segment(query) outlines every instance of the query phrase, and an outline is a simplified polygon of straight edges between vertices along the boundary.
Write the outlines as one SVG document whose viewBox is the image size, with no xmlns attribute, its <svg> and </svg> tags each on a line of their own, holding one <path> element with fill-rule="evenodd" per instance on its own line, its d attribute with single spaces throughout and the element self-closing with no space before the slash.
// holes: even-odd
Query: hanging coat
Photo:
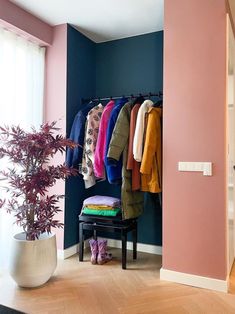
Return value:
<svg viewBox="0 0 235 314">
<path fill-rule="evenodd" d="M 123 97 L 119 100 L 118 100 L 113 109 L 111 113 L 107 129 L 106 143 L 105 158 L 105 164 L 107 176 L 109 183 L 114 184 L 120 185 L 122 181 L 122 158 L 119 159 L 118 163 L 115 164 L 115 166 L 107 160 L 107 155 L 110 142 L 113 132 L 119 113 L 122 108 L 128 101 L 128 99 Z"/>
<path fill-rule="evenodd" d="M 132 189 L 133 191 L 138 190 L 140 190 L 141 183 L 140 185 L 141 180 L 140 177 L 141 177 L 140 172 L 140 163 L 135 160 L 133 156 L 133 143 L 136 125 L 136 121 L 138 112 L 141 105 L 142 104 L 136 103 L 131 111 L 130 124 L 129 144 L 128 148 L 128 152 L 127 169 L 132 171 Z"/>
<path fill-rule="evenodd" d="M 82 163 L 82 167 L 81 171 L 85 185 L 85 189 L 91 187 L 96 184 L 96 179 L 94 174 L 94 170 L 93 166 L 94 162 L 95 151 L 97 140 L 99 129 L 99 127 L 101 116 L 104 108 L 101 103 L 90 110 L 87 116 L 87 121 L 85 134 L 84 141 L 84 146 Z"/>
<path fill-rule="evenodd" d="M 153 107 L 154 103 L 150 100 L 145 100 L 140 107 L 137 115 L 136 126 L 133 143 L 133 151 L 134 159 L 139 162 L 141 162 L 142 161 L 143 147 L 144 132 L 145 120 L 145 113 L 149 111 L 147 110 L 151 107 Z"/>
<path fill-rule="evenodd" d="M 70 139 L 74 142 L 80 145 L 74 148 L 75 149 L 68 148 L 66 154 L 66 165 L 69 167 L 74 167 L 79 168 L 80 165 L 81 167 L 83 152 L 83 145 L 84 141 L 85 131 L 86 118 L 89 111 L 95 106 L 95 102 L 92 102 L 82 108 L 77 114 L 74 119 L 69 138 Z"/>
<path fill-rule="evenodd" d="M 104 163 L 106 146 L 106 142 L 107 132 L 106 132 L 110 116 L 115 103 L 112 99 L 105 107 L 102 114 L 100 122 L 99 130 L 96 147 L 95 151 L 94 166 L 94 172 L 96 177 L 99 178 L 105 178 L 105 167 Z"/>
<path fill-rule="evenodd" d="M 141 191 L 132 191 L 132 184 L 131 171 L 126 169 L 127 165 L 128 149 L 129 141 L 130 121 L 130 117 L 132 105 L 131 103 L 126 103 L 123 107 L 120 112 L 112 135 L 108 150 L 107 159 L 114 164 L 117 164 L 121 157 L 121 155 L 123 156 L 122 177 L 122 187 L 121 191 L 122 209 L 122 213 L 123 219 L 128 219 L 137 217 L 141 215 L 143 211 L 143 207 L 144 203 L 143 194 Z"/>
<path fill-rule="evenodd" d="M 151 107 L 148 112 L 148 120 L 146 130 L 146 135 L 145 139 L 143 155 L 140 169 L 141 175 L 142 173 L 141 180 L 141 190 L 147 192 L 158 193 L 162 191 L 162 162 L 161 139 L 161 124 L 162 108 L 157 108 Z"/>
</svg>

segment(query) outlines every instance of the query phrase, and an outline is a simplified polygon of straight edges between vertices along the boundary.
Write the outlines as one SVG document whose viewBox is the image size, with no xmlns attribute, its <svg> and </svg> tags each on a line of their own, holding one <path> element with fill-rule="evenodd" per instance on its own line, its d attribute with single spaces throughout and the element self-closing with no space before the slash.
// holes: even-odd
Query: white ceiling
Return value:
<svg viewBox="0 0 235 314">
<path fill-rule="evenodd" d="M 48 23 L 54 26 L 55 25 L 66 23 L 70 23 L 88 37 L 96 42 L 100 42 L 133 36 L 163 30 L 163 8 L 164 0 L 32 0 L 10 0 L 14 3 Z"/>
</svg>

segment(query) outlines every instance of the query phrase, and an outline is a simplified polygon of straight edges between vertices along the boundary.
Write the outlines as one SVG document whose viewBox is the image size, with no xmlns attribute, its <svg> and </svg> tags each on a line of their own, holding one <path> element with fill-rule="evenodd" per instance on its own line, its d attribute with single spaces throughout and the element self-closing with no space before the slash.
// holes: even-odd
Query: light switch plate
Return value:
<svg viewBox="0 0 235 314">
<path fill-rule="evenodd" d="M 203 172 L 203 175 L 206 176 L 212 176 L 212 162 L 178 162 L 178 170 L 181 171 L 199 172 Z"/>
</svg>

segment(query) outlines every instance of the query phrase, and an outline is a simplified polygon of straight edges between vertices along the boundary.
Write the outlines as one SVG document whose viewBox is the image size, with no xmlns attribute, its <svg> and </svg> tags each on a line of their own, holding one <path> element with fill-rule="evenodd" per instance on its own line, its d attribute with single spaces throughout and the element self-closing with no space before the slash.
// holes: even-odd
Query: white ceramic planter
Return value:
<svg viewBox="0 0 235 314">
<path fill-rule="evenodd" d="M 55 234 L 49 234 L 45 233 L 41 235 L 39 239 L 34 241 L 26 241 L 26 237 L 25 233 L 20 233 L 15 235 L 13 239 L 13 243 L 11 252 L 10 265 L 10 273 L 13 278 L 19 286 L 24 287 L 36 287 L 41 285 L 47 282 L 50 278 L 54 272 L 57 264 L 57 258 L 56 239 Z"/>
</svg>

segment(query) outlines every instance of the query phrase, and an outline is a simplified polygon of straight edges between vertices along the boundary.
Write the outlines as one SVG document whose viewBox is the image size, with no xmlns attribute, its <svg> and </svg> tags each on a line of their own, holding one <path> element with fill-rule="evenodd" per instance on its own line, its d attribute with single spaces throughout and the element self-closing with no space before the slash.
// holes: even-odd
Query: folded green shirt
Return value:
<svg viewBox="0 0 235 314">
<path fill-rule="evenodd" d="M 90 215 L 94 215 L 107 216 L 117 216 L 117 214 L 122 210 L 119 208 L 114 208 L 111 210 L 99 210 L 91 209 L 88 207 L 84 207 L 82 211 L 82 213 Z"/>
</svg>

